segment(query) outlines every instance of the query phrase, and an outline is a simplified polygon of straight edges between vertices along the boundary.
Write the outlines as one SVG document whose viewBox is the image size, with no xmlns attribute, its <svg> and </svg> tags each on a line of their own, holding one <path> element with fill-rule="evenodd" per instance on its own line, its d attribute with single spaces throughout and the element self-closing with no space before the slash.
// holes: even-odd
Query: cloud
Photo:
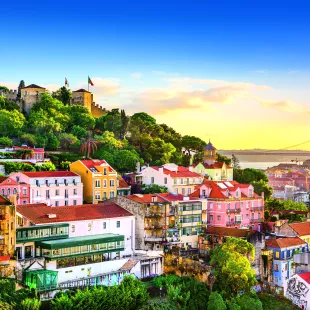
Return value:
<svg viewBox="0 0 310 310">
<path fill-rule="evenodd" d="M 93 81 L 94 86 L 90 86 L 90 91 L 95 95 L 98 97 L 105 95 L 114 95 L 118 93 L 119 93 L 120 89 L 121 89 L 120 80 L 116 78 L 107 78 L 95 77 L 90 79 Z M 76 86 L 77 89 L 82 88 L 87 89 L 88 85 L 85 83 L 78 83 Z"/>
<path fill-rule="evenodd" d="M 11 90 L 17 90 L 18 86 L 18 83 L 12 82 L 6 82 L 0 81 L 0 86 L 4 86 Z"/>
<path fill-rule="evenodd" d="M 57 90 L 63 86 L 65 85 L 53 84 L 41 84 L 43 85 L 39 85 L 45 88 L 50 92 L 56 91 Z"/>
<path fill-rule="evenodd" d="M 140 78 L 144 75 L 143 74 L 139 72 L 135 72 L 130 75 L 132 77 L 130 78 L 137 79 L 142 79 Z"/>
<path fill-rule="evenodd" d="M 307 113 L 305 114 L 310 114 L 310 110 L 305 109 L 303 106 L 294 102 L 289 100 L 275 101 L 271 101 L 259 98 L 256 98 L 257 101 L 260 102 L 261 106 L 265 108 L 272 109 L 276 110 L 280 112 L 287 112 L 301 114 Z"/>
</svg>

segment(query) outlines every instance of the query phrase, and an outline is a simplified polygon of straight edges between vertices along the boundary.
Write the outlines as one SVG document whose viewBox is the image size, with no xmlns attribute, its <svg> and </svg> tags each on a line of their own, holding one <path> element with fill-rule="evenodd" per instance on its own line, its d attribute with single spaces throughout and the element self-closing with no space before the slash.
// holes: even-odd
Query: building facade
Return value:
<svg viewBox="0 0 310 310">
<path fill-rule="evenodd" d="M 186 196 L 191 194 L 194 190 L 196 185 L 201 184 L 204 178 L 199 174 L 191 171 L 187 168 L 170 163 L 162 166 L 157 166 L 147 167 L 140 172 L 136 177 L 136 181 L 142 184 L 148 185 L 155 184 L 167 187 L 169 192 L 177 194 L 181 194 Z"/>
<path fill-rule="evenodd" d="M 252 185 L 248 184 L 240 184 L 234 181 L 228 182 L 205 181 L 202 185 L 198 186 L 195 192 L 190 195 L 191 198 L 200 199 L 206 203 L 207 221 L 208 225 L 212 226 L 225 227 L 248 228 L 260 230 L 260 226 L 264 219 L 264 198 L 256 194 Z"/>
<path fill-rule="evenodd" d="M 84 201 L 88 203 L 97 203 L 117 196 L 117 172 L 104 160 L 99 160 L 91 159 L 89 160 L 80 160 L 75 162 L 70 165 L 70 171 L 80 175 L 83 185 L 83 189 Z"/>
<path fill-rule="evenodd" d="M 295 268 L 293 263 L 293 259 L 294 253 L 302 252 L 303 253 L 308 251 L 308 247 L 306 242 L 301 239 L 297 237 L 289 237 L 287 238 L 270 239 L 266 240 L 266 248 L 272 251 L 273 259 L 272 272 L 273 270 L 273 285 L 278 286 L 283 288 L 285 281 L 291 277 L 295 274 Z"/>
<path fill-rule="evenodd" d="M 40 172 L 18 172 L 10 174 L 10 179 L 12 179 L 20 185 L 22 192 L 26 191 L 23 184 L 27 184 L 29 187 L 29 199 L 28 203 L 46 203 L 51 206 L 64 206 L 81 205 L 83 202 L 83 185 L 81 181 L 81 177 L 77 174 L 70 171 L 42 171 Z M 23 204 L 26 199 L 22 199 Z"/>
<path fill-rule="evenodd" d="M 22 182 L 18 182 L 9 177 L 0 177 L 0 195 L 14 201 L 16 200 L 16 203 L 20 204 L 24 204 L 29 203 L 30 193 L 29 187 L 30 188 L 29 184 L 24 183 Z"/>
<path fill-rule="evenodd" d="M 39 86 L 35 84 L 31 84 L 21 89 L 21 106 L 22 110 L 28 114 L 35 103 L 36 103 L 40 100 L 41 94 L 46 92 L 46 89 L 43 87 Z"/>
</svg>

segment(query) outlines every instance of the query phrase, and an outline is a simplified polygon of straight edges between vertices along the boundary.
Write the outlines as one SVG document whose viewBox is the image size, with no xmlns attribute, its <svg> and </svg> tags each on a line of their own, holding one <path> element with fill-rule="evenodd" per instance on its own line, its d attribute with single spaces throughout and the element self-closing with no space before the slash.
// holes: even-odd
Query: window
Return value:
<svg viewBox="0 0 310 310">
<path fill-rule="evenodd" d="M 97 192 L 95 194 L 95 199 L 99 200 L 100 198 L 100 194 L 101 193 Z"/>
<path fill-rule="evenodd" d="M 39 186 L 39 180 L 36 180 L 36 185 Z"/>
<path fill-rule="evenodd" d="M 55 206 L 59 206 L 59 201 L 55 201 Z"/>
<path fill-rule="evenodd" d="M 157 202 L 157 197 L 156 196 L 152 196 L 151 200 L 152 198 L 152 202 Z"/>
<path fill-rule="evenodd" d="M 59 196 L 59 190 L 55 190 L 55 196 Z"/>
<path fill-rule="evenodd" d="M 106 200 L 107 198 L 106 192 L 104 192 L 103 195 L 103 199 Z"/>
<path fill-rule="evenodd" d="M 25 188 L 23 188 L 23 195 L 26 195 L 27 193 L 27 189 Z"/>
<path fill-rule="evenodd" d="M 68 190 L 66 188 L 65 193 L 65 198 L 68 198 Z"/>
<path fill-rule="evenodd" d="M 285 264 L 285 271 L 289 270 L 288 269 L 288 264 Z"/>
<path fill-rule="evenodd" d="M 74 189 L 73 192 L 74 195 L 77 195 L 77 189 Z"/>
<path fill-rule="evenodd" d="M 92 224 L 90 223 L 88 223 L 88 231 L 91 231 Z"/>
<path fill-rule="evenodd" d="M 77 205 L 77 200 L 73 200 L 73 205 Z"/>
<path fill-rule="evenodd" d="M 239 192 L 237 190 L 236 192 L 236 197 L 240 196 L 239 195 Z"/>
<path fill-rule="evenodd" d="M 191 188 L 188 188 L 188 195 L 192 194 L 191 193 Z"/>
<path fill-rule="evenodd" d="M 217 207 L 218 205 L 218 209 L 221 209 L 221 204 L 218 203 Z"/>
<path fill-rule="evenodd" d="M 16 178 L 17 183 L 18 182 L 19 182 L 20 179 L 18 175 Z"/>
<path fill-rule="evenodd" d="M 3 188 L 1 192 L 4 197 L 5 194 L 5 190 Z"/>
<path fill-rule="evenodd" d="M 17 194 L 17 189 L 15 187 L 13 190 L 13 194 Z"/>
<path fill-rule="evenodd" d="M 36 196 L 39 197 L 40 197 L 40 192 L 38 191 L 36 191 Z M 8 196 L 10 193 L 10 189 L 8 189 Z"/>
<path fill-rule="evenodd" d="M 274 277 L 275 284 L 276 283 L 278 283 L 278 277 Z"/>
<path fill-rule="evenodd" d="M 240 207 L 242 210 L 243 206 L 243 202 L 240 203 Z"/>
<path fill-rule="evenodd" d="M 65 206 L 68 206 L 68 200 L 65 200 Z"/>
<path fill-rule="evenodd" d="M 110 198 L 114 198 L 114 191 L 111 191 L 110 194 Z"/>
<path fill-rule="evenodd" d="M 246 214 L 246 219 L 249 219 L 249 214 Z"/>
<path fill-rule="evenodd" d="M 104 168 L 104 175 L 107 175 L 107 168 Z"/>
<path fill-rule="evenodd" d="M 275 252 L 275 257 L 278 258 L 280 257 L 280 252 L 278 251 Z"/>
<path fill-rule="evenodd" d="M 181 184 L 183 184 L 183 178 L 179 179 L 181 180 Z"/>
<path fill-rule="evenodd" d="M 110 187 L 114 187 L 114 180 L 112 180 L 114 179 L 110 180 Z"/>
<path fill-rule="evenodd" d="M 227 206 L 227 210 L 230 210 L 230 203 L 228 203 Z"/>
<path fill-rule="evenodd" d="M 217 217 L 217 221 L 220 222 L 221 220 L 221 216 L 219 214 Z"/>
<path fill-rule="evenodd" d="M 185 195 L 185 188 L 182 188 L 182 195 Z"/>
<path fill-rule="evenodd" d="M 176 194 L 178 194 L 178 188 L 176 188 L 175 191 Z"/>
<path fill-rule="evenodd" d="M 213 215 L 210 215 L 210 222 L 213 222 Z"/>
<path fill-rule="evenodd" d="M 151 183 L 154 184 L 154 177 L 151 177 Z"/>
<path fill-rule="evenodd" d="M 98 188 L 100 187 L 100 180 L 95 180 L 95 187 Z"/>
<path fill-rule="evenodd" d="M 191 179 L 187 178 L 187 184 L 190 184 L 190 180 Z"/>
<path fill-rule="evenodd" d="M 116 223 L 116 227 L 119 228 L 120 228 L 120 221 L 117 221 Z"/>
<path fill-rule="evenodd" d="M 210 205 L 210 209 L 213 209 L 213 203 L 211 201 Z"/>
<path fill-rule="evenodd" d="M 50 197 L 50 195 L 49 190 L 46 190 L 46 198 L 49 199 Z"/>
<path fill-rule="evenodd" d="M 103 222 L 103 228 L 105 231 L 106 227 L 106 222 Z"/>
<path fill-rule="evenodd" d="M 279 271 L 278 265 L 279 266 L 278 264 L 274 264 L 274 271 Z"/>
<path fill-rule="evenodd" d="M 167 178 L 165 176 L 164 180 L 164 184 L 167 184 Z"/>
<path fill-rule="evenodd" d="M 75 225 L 72 225 L 71 228 L 72 233 L 76 232 L 75 231 Z"/>
</svg>

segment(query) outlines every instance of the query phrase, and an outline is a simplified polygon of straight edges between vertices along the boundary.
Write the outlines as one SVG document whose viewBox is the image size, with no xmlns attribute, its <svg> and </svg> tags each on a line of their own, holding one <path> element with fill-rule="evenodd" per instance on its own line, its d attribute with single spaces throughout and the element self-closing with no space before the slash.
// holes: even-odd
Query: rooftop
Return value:
<svg viewBox="0 0 310 310">
<path fill-rule="evenodd" d="M 134 195 L 124 196 L 128 199 L 133 200 L 140 203 L 147 203 L 158 202 L 162 203 L 166 201 L 157 196 L 157 194 L 132 194 Z M 152 201 L 154 200 L 155 197 L 156 199 L 156 201 Z"/>
<path fill-rule="evenodd" d="M 56 177 L 76 177 L 80 175 L 70 171 L 39 171 L 37 172 L 22 172 L 22 173 L 30 178 L 39 178 Z"/>
<path fill-rule="evenodd" d="M 216 149 L 212 144 L 210 141 L 209 142 L 204 148 L 204 150 L 216 150 Z"/>
<path fill-rule="evenodd" d="M 119 182 L 118 189 L 123 189 L 123 188 L 125 189 L 130 188 L 129 184 L 121 177 L 123 176 L 118 175 L 118 180 Z"/>
<path fill-rule="evenodd" d="M 103 219 L 123 217 L 133 216 L 132 214 L 115 203 L 109 202 L 105 203 L 95 204 L 90 204 L 71 206 L 50 207 L 45 204 L 41 203 L 37 204 L 27 204 L 17 205 L 17 212 L 21 214 L 35 224 L 40 224 L 62 222 L 66 222 L 88 220 Z M 49 217 L 50 214 L 56 215 L 52 217 Z"/>
<path fill-rule="evenodd" d="M 0 195 L 0 205 L 11 205 L 11 202 L 7 199 L 4 197 Z"/>
<path fill-rule="evenodd" d="M 286 238 L 270 239 L 266 240 L 266 246 L 270 247 L 271 248 L 285 248 L 298 246 L 307 244 L 306 243 L 306 242 L 301 239 L 297 237 L 288 237 L 290 238 Z"/>
<path fill-rule="evenodd" d="M 232 228 L 220 227 L 208 226 L 206 230 L 206 233 L 209 234 L 213 234 L 221 236 L 228 236 L 240 238 L 244 237 L 245 238 L 249 236 L 250 235 L 254 235 L 252 234 L 256 233 L 256 230 L 242 229 Z"/>
<path fill-rule="evenodd" d="M 108 167 L 109 172 L 114 172 L 114 171 L 110 165 L 104 160 L 92 159 L 88 160 L 80 160 L 81 163 L 85 166 L 92 172 L 100 172 L 95 168 L 102 165 L 106 165 L 107 169 Z"/>
<path fill-rule="evenodd" d="M 30 88 L 35 88 L 46 89 L 43 87 L 39 86 L 35 84 L 31 84 L 29 85 L 24 87 L 23 89 Z"/>
<path fill-rule="evenodd" d="M 189 169 L 184 167 L 180 166 L 177 167 L 177 171 L 170 170 L 166 168 L 158 166 L 152 166 L 151 168 L 155 169 L 155 170 L 159 171 L 160 168 L 162 168 L 164 174 L 169 175 L 173 178 L 182 177 L 187 177 L 198 178 L 202 178 L 200 177 L 202 176 L 197 173 L 189 171 Z"/>
<path fill-rule="evenodd" d="M 306 272 L 308 273 L 303 273 L 297 275 L 300 277 L 309 284 L 310 284 L 310 272 Z"/>
<path fill-rule="evenodd" d="M 296 232 L 299 236 L 310 235 L 310 222 L 302 222 L 300 223 L 293 223 L 289 224 Z"/>
<path fill-rule="evenodd" d="M 84 90 L 86 89 L 79 89 L 75 91 L 72 92 L 84 92 L 89 93 L 91 92 Z"/>
</svg>

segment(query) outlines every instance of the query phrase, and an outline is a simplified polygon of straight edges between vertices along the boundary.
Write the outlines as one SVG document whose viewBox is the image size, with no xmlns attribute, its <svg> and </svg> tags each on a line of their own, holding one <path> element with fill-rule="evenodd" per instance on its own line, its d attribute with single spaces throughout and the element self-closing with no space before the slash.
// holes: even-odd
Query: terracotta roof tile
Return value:
<svg viewBox="0 0 310 310">
<path fill-rule="evenodd" d="M 309 284 L 310 284 L 310 272 L 306 272 L 308 273 L 303 273 L 297 275 L 300 277 Z"/>
<path fill-rule="evenodd" d="M 118 270 L 121 271 L 130 271 L 138 262 L 139 261 L 133 260 L 129 260 Z"/>
<path fill-rule="evenodd" d="M 32 222 L 36 224 L 50 223 L 57 222 L 64 222 L 77 221 L 110 218 L 133 216 L 132 214 L 115 203 L 107 202 L 108 203 L 96 204 L 90 204 L 71 206 L 50 207 L 45 204 L 27 204 L 17 205 L 17 211 Z M 56 214 L 56 218 L 49 218 L 47 214 Z"/>
<path fill-rule="evenodd" d="M 43 87 L 41 87 L 35 84 L 31 84 L 29 85 L 24 87 L 23 89 L 28 88 L 35 88 L 46 89 Z"/>
<path fill-rule="evenodd" d="M 186 177 L 201 178 L 201 175 L 197 173 L 189 171 L 189 169 L 181 166 L 178 166 L 178 171 L 172 171 L 168 169 L 164 168 L 163 169 L 163 173 L 167 175 L 169 175 L 173 178 L 182 177 Z M 156 166 L 154 166 L 150 167 L 158 171 L 160 167 Z"/>
<path fill-rule="evenodd" d="M 132 194 L 134 195 L 124 196 L 128 199 L 133 200 L 140 203 L 149 203 L 153 202 L 154 197 L 156 198 L 156 202 L 165 202 L 165 200 L 157 196 L 155 195 L 157 194 Z"/>
<path fill-rule="evenodd" d="M 255 230 L 242 229 L 232 228 L 220 227 L 208 226 L 206 230 L 206 233 L 209 234 L 213 234 L 221 236 L 241 237 L 246 237 L 255 233 L 257 231 Z"/>
<path fill-rule="evenodd" d="M 286 238 L 270 239 L 266 240 L 266 246 L 270 248 L 284 248 L 297 246 L 304 245 L 307 243 L 301 239 L 297 237 L 289 237 L 291 238 Z"/>
<path fill-rule="evenodd" d="M 303 222 L 301 223 L 293 223 L 289 224 L 296 232 L 299 236 L 310 235 L 310 222 Z"/>
<path fill-rule="evenodd" d="M 80 175 L 70 171 L 39 171 L 37 172 L 22 172 L 22 173 L 30 178 L 38 178 L 55 177 L 75 177 Z"/>
<path fill-rule="evenodd" d="M 0 184 L 5 181 L 8 177 L 6 177 L 0 176 Z"/>
<path fill-rule="evenodd" d="M 113 168 L 104 160 L 100 160 L 93 159 L 89 160 L 81 160 L 82 163 L 89 169 L 97 169 L 95 168 L 103 164 L 107 165 L 107 167 L 109 171 L 110 172 L 114 172 Z"/>
<path fill-rule="evenodd" d="M 118 187 L 119 189 L 126 188 L 126 189 L 131 187 L 129 185 L 122 177 L 123 176 L 118 175 L 118 179 L 119 183 Z"/>
</svg>

